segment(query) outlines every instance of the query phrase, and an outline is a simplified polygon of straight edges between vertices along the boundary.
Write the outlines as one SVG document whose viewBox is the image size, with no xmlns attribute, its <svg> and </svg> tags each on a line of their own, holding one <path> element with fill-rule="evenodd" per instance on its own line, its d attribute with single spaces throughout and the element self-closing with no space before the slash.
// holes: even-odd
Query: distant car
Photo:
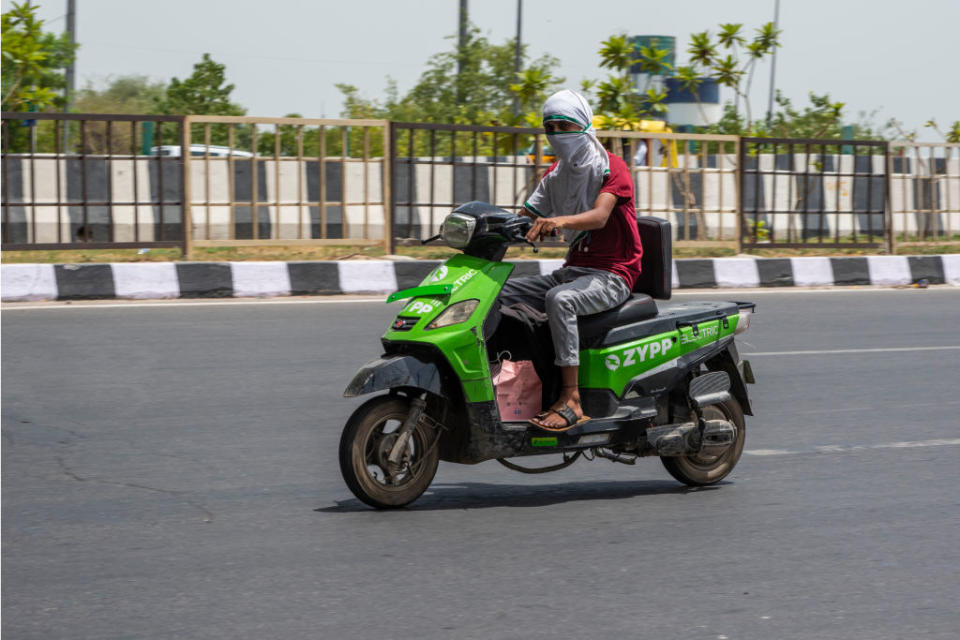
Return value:
<svg viewBox="0 0 960 640">
<path fill-rule="evenodd" d="M 196 144 L 190 145 L 190 155 L 195 157 L 209 155 L 209 157 L 226 157 L 230 156 L 248 158 L 254 157 L 252 153 L 245 151 L 234 149 L 224 146 Z M 164 145 L 157 147 L 151 147 L 151 155 L 169 157 L 181 157 L 182 154 L 180 145 Z"/>
</svg>

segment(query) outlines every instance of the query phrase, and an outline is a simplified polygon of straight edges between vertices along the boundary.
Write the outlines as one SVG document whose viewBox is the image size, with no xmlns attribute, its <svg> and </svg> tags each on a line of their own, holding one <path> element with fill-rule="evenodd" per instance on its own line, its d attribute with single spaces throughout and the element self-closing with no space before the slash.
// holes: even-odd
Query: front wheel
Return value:
<svg viewBox="0 0 960 640">
<path fill-rule="evenodd" d="M 398 463 L 389 462 L 388 457 L 400 434 L 400 429 L 410 412 L 410 404 L 406 399 L 395 396 L 379 396 L 367 402 L 355 411 L 346 424 L 341 437 L 339 452 L 340 467 L 345 482 L 355 496 L 365 503 L 376 508 L 395 508 L 404 506 L 414 501 L 427 489 L 437 470 L 439 460 L 436 439 L 439 434 L 420 423 L 413 431 Z"/>
<path fill-rule="evenodd" d="M 690 486 L 704 486 L 718 482 L 729 474 L 737 463 L 742 453 L 745 440 L 745 423 L 741 407 L 735 398 L 731 397 L 728 401 L 715 405 L 705 407 L 702 412 L 704 420 L 720 419 L 732 422 L 737 431 L 735 442 L 719 455 L 699 454 L 692 454 L 681 456 L 669 456 L 661 457 L 661 461 L 668 472 L 677 480 Z"/>
</svg>

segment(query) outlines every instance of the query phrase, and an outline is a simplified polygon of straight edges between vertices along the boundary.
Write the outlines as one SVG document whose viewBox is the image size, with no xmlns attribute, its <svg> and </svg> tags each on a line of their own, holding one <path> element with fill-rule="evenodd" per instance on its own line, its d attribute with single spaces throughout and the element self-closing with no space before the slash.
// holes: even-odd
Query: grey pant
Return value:
<svg viewBox="0 0 960 640">
<path fill-rule="evenodd" d="M 508 280 L 502 290 L 500 300 L 505 305 L 521 302 L 546 313 L 548 317 L 558 366 L 579 366 L 579 339 L 576 316 L 595 314 L 618 306 L 630 297 L 631 292 L 627 284 L 620 276 L 604 270 L 579 267 L 566 267 L 543 276 L 525 276 Z"/>
</svg>

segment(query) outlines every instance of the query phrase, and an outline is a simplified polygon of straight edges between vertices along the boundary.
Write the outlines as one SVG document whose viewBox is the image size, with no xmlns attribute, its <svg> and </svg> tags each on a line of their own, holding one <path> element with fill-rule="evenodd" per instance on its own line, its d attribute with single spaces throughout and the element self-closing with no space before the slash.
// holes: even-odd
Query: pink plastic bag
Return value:
<svg viewBox="0 0 960 640">
<path fill-rule="evenodd" d="M 532 362 L 528 360 L 514 361 L 503 359 L 500 363 L 500 367 L 493 377 L 500 416 L 502 421 L 526 421 L 537 415 L 540 411 L 542 386 Z"/>
</svg>

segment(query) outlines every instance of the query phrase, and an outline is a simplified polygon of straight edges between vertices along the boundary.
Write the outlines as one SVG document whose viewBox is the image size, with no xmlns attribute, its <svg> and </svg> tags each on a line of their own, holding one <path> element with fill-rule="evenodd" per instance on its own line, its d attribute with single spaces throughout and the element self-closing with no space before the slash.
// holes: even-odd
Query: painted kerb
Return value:
<svg viewBox="0 0 960 640">
<path fill-rule="evenodd" d="M 312 262 L 127 263 L 68 265 L 34 264 L 4 264 L 1 269 L 0 295 L 6 302 L 51 300 L 252 297 L 355 294 L 385 294 L 419 285 L 441 261 L 405 261 L 371 260 Z M 688 259 L 675 260 L 671 271 L 674 289 L 706 288 L 872 286 L 906 286 L 916 283 L 960 285 L 960 255 L 901 256 Z M 559 260 L 517 261 L 513 275 L 544 274 L 562 266 Z"/>
</svg>

